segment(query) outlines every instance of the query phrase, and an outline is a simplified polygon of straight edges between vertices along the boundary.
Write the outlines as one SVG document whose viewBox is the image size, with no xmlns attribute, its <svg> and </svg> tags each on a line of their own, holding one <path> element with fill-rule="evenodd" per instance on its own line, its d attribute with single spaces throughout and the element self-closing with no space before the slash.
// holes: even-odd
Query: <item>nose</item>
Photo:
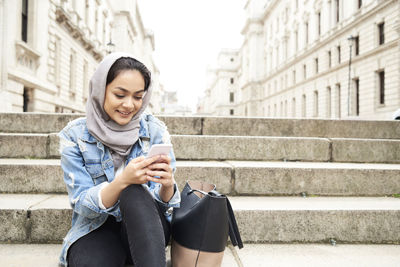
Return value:
<svg viewBox="0 0 400 267">
<path fill-rule="evenodd" d="M 134 107 L 134 103 L 132 98 L 128 97 L 123 103 L 123 105 L 122 103 L 123 107 L 128 108 L 132 108 Z"/>
</svg>

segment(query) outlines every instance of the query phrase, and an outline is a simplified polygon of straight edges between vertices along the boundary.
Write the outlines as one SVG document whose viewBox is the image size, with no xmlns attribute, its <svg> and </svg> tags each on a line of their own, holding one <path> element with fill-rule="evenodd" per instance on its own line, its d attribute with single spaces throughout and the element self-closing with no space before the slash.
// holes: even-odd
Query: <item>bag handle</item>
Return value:
<svg viewBox="0 0 400 267">
<path fill-rule="evenodd" d="M 229 235 L 233 246 L 238 246 L 240 250 L 242 247 L 243 249 L 243 245 L 240 234 L 234 214 L 230 203 L 228 197 L 227 199 L 228 214 L 229 224 Z"/>
</svg>

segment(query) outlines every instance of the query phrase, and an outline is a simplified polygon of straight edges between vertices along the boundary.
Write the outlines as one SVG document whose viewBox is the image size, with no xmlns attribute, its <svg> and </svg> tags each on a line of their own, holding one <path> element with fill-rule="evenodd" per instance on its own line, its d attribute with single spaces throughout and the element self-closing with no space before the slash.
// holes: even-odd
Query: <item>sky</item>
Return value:
<svg viewBox="0 0 400 267">
<path fill-rule="evenodd" d="M 199 98 L 203 95 L 206 85 L 206 71 L 208 66 L 215 66 L 218 54 L 222 48 L 239 49 L 243 39 L 241 32 L 245 22 L 244 0 L 138 0 L 139 8 L 145 28 L 151 29 L 154 33 L 155 43 L 155 50 L 153 56 L 155 62 L 160 71 L 160 80 L 166 91 L 177 91 L 179 105 L 189 106 L 194 112 Z"/>
</svg>

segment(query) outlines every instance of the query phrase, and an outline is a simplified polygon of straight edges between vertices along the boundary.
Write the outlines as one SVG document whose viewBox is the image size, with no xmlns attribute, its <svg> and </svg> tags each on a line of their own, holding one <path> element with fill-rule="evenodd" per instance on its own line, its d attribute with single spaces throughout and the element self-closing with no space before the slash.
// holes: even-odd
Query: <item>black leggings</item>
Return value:
<svg viewBox="0 0 400 267">
<path fill-rule="evenodd" d="M 136 267 L 162 267 L 166 265 L 165 248 L 169 242 L 170 232 L 170 224 L 166 220 L 163 214 L 163 209 L 159 203 L 153 199 L 150 193 L 140 185 L 130 185 L 120 194 L 120 208 L 122 216 L 122 222 L 116 222 L 115 217 L 109 216 L 107 220 L 102 226 L 77 240 L 69 249 L 67 258 L 68 266 L 75 267 L 97 266 L 112 267 L 121 267 L 127 264 L 132 264 Z"/>
</svg>

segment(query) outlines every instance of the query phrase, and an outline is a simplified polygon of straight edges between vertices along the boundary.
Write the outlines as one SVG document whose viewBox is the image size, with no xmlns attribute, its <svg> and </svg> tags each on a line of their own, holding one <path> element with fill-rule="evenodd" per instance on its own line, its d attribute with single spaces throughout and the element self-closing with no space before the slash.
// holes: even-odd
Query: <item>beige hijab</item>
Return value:
<svg viewBox="0 0 400 267">
<path fill-rule="evenodd" d="M 107 55 L 100 63 L 90 81 L 89 96 L 86 107 L 87 127 L 90 133 L 98 140 L 114 152 L 113 157 L 115 167 L 120 167 L 115 165 L 121 165 L 121 161 L 128 155 L 133 145 L 139 139 L 140 119 L 141 115 L 149 103 L 152 91 L 152 80 L 143 99 L 142 106 L 129 123 L 122 126 L 113 121 L 104 110 L 103 106 L 105 97 L 106 83 L 107 76 L 110 69 L 114 62 L 120 58 L 125 57 L 135 58 L 132 55 L 125 53 L 118 52 Z"/>
</svg>

